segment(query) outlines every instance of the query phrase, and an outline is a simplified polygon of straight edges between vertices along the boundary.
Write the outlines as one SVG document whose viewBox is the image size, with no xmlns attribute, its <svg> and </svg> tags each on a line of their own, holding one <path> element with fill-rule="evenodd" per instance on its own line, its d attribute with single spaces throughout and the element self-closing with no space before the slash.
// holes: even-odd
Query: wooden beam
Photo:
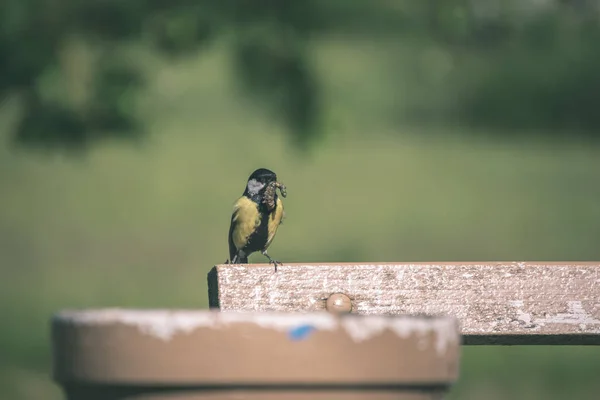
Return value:
<svg viewBox="0 0 600 400">
<path fill-rule="evenodd" d="M 329 304 L 336 303 L 343 309 L 343 299 L 350 299 L 352 314 L 407 314 L 454 315 L 460 320 L 464 344 L 477 345 L 489 344 L 512 345 L 521 344 L 600 345 L 600 262 L 568 262 L 554 263 L 532 262 L 459 262 L 457 263 L 285 264 L 275 272 L 273 266 L 263 264 L 243 265 L 216 265 L 208 275 L 210 307 L 226 311 L 314 311 L 327 309 L 327 300 L 332 294 L 343 293 L 334 300 L 330 299 Z"/>
<path fill-rule="evenodd" d="M 70 400 L 152 399 L 157 400 L 233 400 L 242 398 L 248 400 L 431 400 L 443 398 L 458 378 L 460 355 L 460 335 L 456 318 L 394 317 L 349 315 L 339 316 L 321 312 L 309 313 L 223 313 L 205 310 L 178 310 L 92 309 L 88 310 L 64 310 L 54 316 L 52 322 L 53 377 Z"/>
</svg>

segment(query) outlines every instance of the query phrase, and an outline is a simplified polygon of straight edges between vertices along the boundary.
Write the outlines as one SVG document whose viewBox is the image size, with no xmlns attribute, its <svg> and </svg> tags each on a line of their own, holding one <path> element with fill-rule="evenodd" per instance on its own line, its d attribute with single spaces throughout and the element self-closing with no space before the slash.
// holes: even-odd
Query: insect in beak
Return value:
<svg viewBox="0 0 600 400">
<path fill-rule="evenodd" d="M 277 182 L 275 183 L 276 187 L 279 188 L 280 192 L 282 197 L 286 198 L 287 194 L 286 187 L 283 183 Z"/>
</svg>

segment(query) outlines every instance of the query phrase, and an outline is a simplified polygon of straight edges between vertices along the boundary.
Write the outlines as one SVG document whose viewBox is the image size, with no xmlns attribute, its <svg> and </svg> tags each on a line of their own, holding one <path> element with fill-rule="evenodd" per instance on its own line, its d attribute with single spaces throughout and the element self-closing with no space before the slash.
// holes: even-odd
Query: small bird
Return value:
<svg viewBox="0 0 600 400">
<path fill-rule="evenodd" d="M 282 198 L 287 196 L 285 185 L 278 182 L 276 174 L 271 170 L 264 168 L 258 168 L 249 177 L 243 194 L 234 204 L 228 238 L 229 248 L 229 260 L 225 263 L 240 264 L 248 263 L 248 255 L 259 250 L 275 267 L 277 272 L 277 264 L 282 264 L 268 255 L 267 249 L 272 242 L 285 215 L 281 199 L 277 196 L 276 189 L 279 188 Z"/>
</svg>

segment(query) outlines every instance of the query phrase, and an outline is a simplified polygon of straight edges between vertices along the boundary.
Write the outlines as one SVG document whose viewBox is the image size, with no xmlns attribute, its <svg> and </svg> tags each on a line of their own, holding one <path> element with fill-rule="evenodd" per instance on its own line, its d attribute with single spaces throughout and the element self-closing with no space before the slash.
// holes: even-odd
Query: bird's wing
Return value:
<svg viewBox="0 0 600 400">
<path fill-rule="evenodd" d="M 268 236 L 266 244 L 265 249 L 269 246 L 274 238 L 276 233 L 279 226 L 282 222 L 284 215 L 284 210 L 283 203 L 279 197 L 276 204 L 275 210 L 270 214 L 268 224 Z"/>
<path fill-rule="evenodd" d="M 247 197 L 243 196 L 238 199 L 234 205 L 229 233 L 229 247 L 231 260 L 234 257 L 238 250 L 242 249 L 247 244 L 248 238 L 260 223 L 260 216 L 257 205 Z"/>
</svg>

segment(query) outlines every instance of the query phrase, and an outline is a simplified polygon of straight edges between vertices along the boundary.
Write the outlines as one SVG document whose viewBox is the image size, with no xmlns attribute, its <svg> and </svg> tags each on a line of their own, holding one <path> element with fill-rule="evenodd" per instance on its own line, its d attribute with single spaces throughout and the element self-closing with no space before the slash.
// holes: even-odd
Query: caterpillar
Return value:
<svg viewBox="0 0 600 400">
<path fill-rule="evenodd" d="M 276 189 L 279 189 L 281 196 L 285 198 L 287 195 L 286 186 L 278 181 L 269 183 L 264 192 L 263 199 L 263 203 L 267 205 L 270 211 L 275 208 L 275 201 Z"/>
</svg>

